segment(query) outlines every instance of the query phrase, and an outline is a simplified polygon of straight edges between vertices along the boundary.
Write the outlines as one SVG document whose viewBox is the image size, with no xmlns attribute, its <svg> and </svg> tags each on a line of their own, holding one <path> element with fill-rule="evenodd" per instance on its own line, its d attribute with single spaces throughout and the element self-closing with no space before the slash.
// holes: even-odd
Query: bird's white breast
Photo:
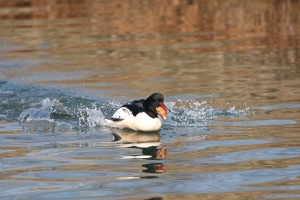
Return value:
<svg viewBox="0 0 300 200">
<path fill-rule="evenodd" d="M 162 125 L 162 120 L 159 118 L 152 118 L 149 116 L 144 112 L 137 114 L 131 122 L 131 128 L 135 130 L 150 131 L 156 131 L 160 129 Z"/>
<path fill-rule="evenodd" d="M 134 130 L 147 131 L 156 131 L 160 129 L 162 125 L 162 121 L 163 121 L 161 117 L 156 118 L 152 118 L 149 116 L 144 112 L 139 113 L 135 116 L 132 114 L 130 110 L 125 107 L 122 107 L 116 111 L 113 116 L 113 118 L 118 119 L 122 120 L 121 121 L 111 122 L 109 122 L 111 125 L 121 127 L 126 127 Z"/>
</svg>

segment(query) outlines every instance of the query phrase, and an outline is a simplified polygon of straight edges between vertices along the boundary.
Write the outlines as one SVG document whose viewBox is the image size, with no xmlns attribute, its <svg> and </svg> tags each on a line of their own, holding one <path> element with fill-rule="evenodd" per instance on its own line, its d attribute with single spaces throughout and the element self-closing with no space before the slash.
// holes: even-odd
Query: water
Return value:
<svg viewBox="0 0 300 200">
<path fill-rule="evenodd" d="M 171 199 L 300 199 L 300 154 L 299 127 L 300 89 L 300 24 L 300 1 L 165 1 L 161 2 L 149 1 L 75 1 L 71 3 L 56 1 L 12 1 L 0 1 L 0 195 L 1 199 Z M 165 96 L 165 103 L 170 110 L 166 122 L 159 132 L 145 134 L 127 130 L 120 130 L 107 127 L 104 119 L 111 116 L 120 105 L 134 99 L 145 98 L 155 92 L 162 92 Z"/>
</svg>

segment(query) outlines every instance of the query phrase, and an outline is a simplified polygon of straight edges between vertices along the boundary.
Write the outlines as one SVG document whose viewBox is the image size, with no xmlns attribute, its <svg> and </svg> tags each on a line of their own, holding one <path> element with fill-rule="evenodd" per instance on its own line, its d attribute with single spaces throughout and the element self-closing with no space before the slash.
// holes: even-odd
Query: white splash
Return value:
<svg viewBox="0 0 300 200">
<path fill-rule="evenodd" d="M 220 116 L 235 117 L 245 116 L 249 108 L 242 109 L 238 110 L 234 107 L 230 108 L 229 110 L 223 109 L 215 109 L 209 105 L 207 101 L 202 101 L 200 102 L 193 99 L 188 100 L 179 100 L 171 102 L 167 102 L 165 103 L 168 108 L 172 111 L 168 113 L 168 117 L 166 123 L 166 127 L 205 127 L 209 125 L 210 121 Z"/>
<path fill-rule="evenodd" d="M 32 125 L 34 130 L 44 131 L 43 127 L 45 127 L 46 133 L 49 130 L 56 132 L 65 132 L 70 131 L 87 132 L 91 128 L 103 126 L 104 127 L 107 125 L 105 121 L 106 118 L 110 118 L 115 111 L 122 105 L 120 102 L 106 102 L 99 104 L 90 105 L 90 106 L 81 104 L 76 106 L 76 102 L 71 102 L 72 104 L 65 105 L 55 99 L 51 100 L 48 97 L 41 102 L 41 107 L 37 108 L 30 108 L 25 110 L 20 114 L 19 119 L 23 124 L 24 128 L 26 125 L 26 132 L 32 132 Z M 223 109 L 215 109 L 206 102 L 208 101 L 199 101 L 192 99 L 188 100 L 181 100 L 165 102 L 166 105 L 170 111 L 168 114 L 167 119 L 162 128 L 168 130 L 176 127 L 195 128 L 207 127 L 211 121 L 220 116 L 224 116 L 233 118 L 236 117 L 245 117 L 249 108 L 241 109 L 239 110 L 232 106 L 229 110 Z M 52 128 L 49 128 L 50 124 Z"/>
</svg>

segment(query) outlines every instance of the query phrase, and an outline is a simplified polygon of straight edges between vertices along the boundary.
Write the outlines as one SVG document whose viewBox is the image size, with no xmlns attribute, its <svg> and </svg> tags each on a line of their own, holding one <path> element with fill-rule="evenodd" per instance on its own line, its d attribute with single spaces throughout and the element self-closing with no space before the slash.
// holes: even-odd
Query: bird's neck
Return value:
<svg viewBox="0 0 300 200">
<path fill-rule="evenodd" d="M 151 117 L 152 118 L 158 117 L 157 116 L 157 114 L 152 111 L 149 107 L 149 105 L 147 101 L 147 99 L 143 104 L 144 109 L 147 115 Z"/>
</svg>

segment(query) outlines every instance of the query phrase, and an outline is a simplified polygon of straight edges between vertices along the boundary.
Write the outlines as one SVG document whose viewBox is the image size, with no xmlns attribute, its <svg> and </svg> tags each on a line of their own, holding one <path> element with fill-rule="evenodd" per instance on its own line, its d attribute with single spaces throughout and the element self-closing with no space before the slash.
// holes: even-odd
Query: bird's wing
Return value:
<svg viewBox="0 0 300 200">
<path fill-rule="evenodd" d="M 144 99 L 140 99 L 142 100 L 137 100 L 126 104 L 120 107 L 113 115 L 111 119 L 113 121 L 121 121 L 125 119 L 127 117 L 131 115 L 135 116 L 139 113 L 144 111 L 143 105 Z"/>
<path fill-rule="evenodd" d="M 143 112 L 145 111 L 143 105 L 143 104 L 145 100 L 143 99 L 139 100 L 137 100 L 126 104 L 121 107 L 123 107 L 128 108 L 135 117 L 138 113 Z"/>
<path fill-rule="evenodd" d="M 118 109 L 113 115 L 111 119 L 113 121 L 121 121 L 125 119 L 127 117 L 131 115 L 132 115 L 132 113 L 129 109 L 125 107 L 122 107 Z"/>
</svg>

